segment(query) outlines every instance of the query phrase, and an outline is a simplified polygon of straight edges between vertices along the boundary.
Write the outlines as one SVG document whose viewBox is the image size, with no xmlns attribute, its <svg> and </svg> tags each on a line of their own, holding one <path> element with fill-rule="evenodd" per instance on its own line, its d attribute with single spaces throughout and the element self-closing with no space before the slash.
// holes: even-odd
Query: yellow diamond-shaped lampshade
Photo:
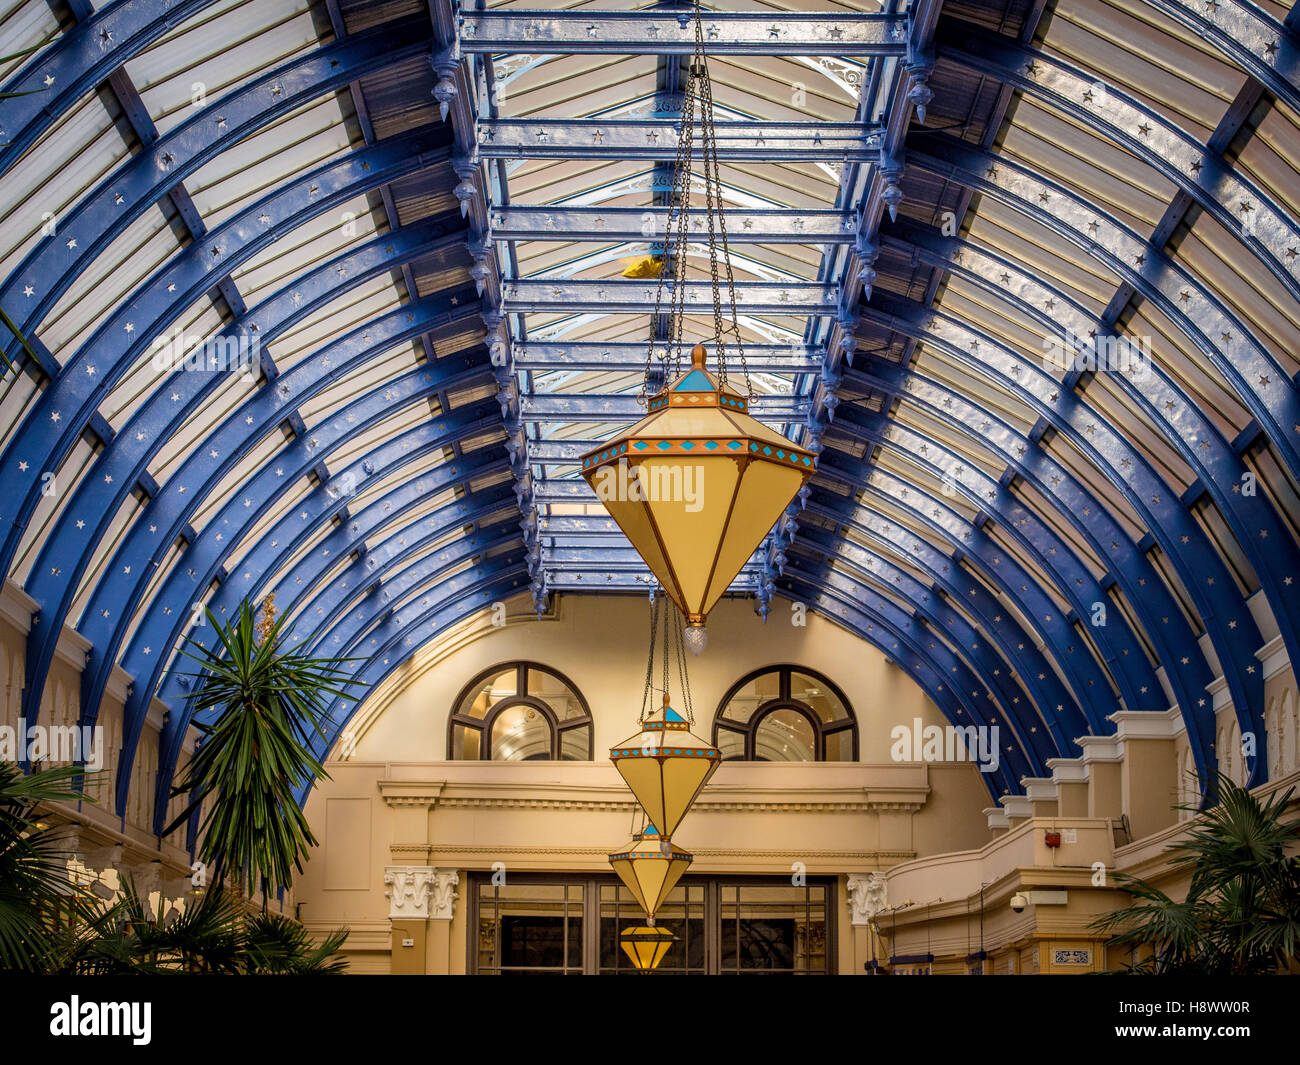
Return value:
<svg viewBox="0 0 1300 1065">
<path fill-rule="evenodd" d="M 650 400 L 647 417 L 582 457 L 582 474 L 671 598 L 692 624 L 700 625 L 814 470 L 816 457 L 750 416 L 746 399 L 704 368 L 705 349 L 697 344 L 692 354 L 693 366 Z"/>
<path fill-rule="evenodd" d="M 646 830 L 634 836 L 630 843 L 618 852 L 610 855 L 609 860 L 616 873 L 633 894 L 649 918 L 653 920 L 659 907 L 671 891 L 693 859 L 691 854 L 673 846 L 670 840 L 661 837 L 651 823 Z"/>
<path fill-rule="evenodd" d="M 633 926 L 623 930 L 620 936 L 620 943 L 624 951 L 637 969 L 643 971 L 650 971 L 657 967 L 670 948 L 676 937 L 664 929 L 653 926 Z"/>
<path fill-rule="evenodd" d="M 720 751 L 689 731 L 688 721 L 669 706 L 666 697 L 663 707 L 644 722 L 640 732 L 611 750 L 611 759 L 649 818 L 663 837 L 671 837 L 700 791 L 716 769 L 721 760 Z"/>
</svg>

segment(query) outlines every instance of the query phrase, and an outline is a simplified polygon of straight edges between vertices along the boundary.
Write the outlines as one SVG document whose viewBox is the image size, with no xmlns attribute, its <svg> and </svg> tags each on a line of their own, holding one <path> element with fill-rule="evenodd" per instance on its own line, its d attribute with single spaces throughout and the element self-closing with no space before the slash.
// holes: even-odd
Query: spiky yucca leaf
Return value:
<svg viewBox="0 0 1300 1065">
<path fill-rule="evenodd" d="M 298 791 L 328 775 L 310 747 L 313 736 L 322 737 L 329 697 L 348 695 L 353 682 L 345 673 L 346 660 L 316 658 L 279 648 L 279 635 L 286 618 L 281 617 L 259 638 L 253 610 L 245 600 L 235 618 L 224 624 L 209 610 L 206 620 L 217 638 L 211 649 L 191 639 L 185 653 L 200 664 L 191 704 L 195 712 L 216 711 L 215 720 L 198 725 L 202 740 L 172 793 L 190 796 L 185 809 L 164 831 L 168 834 L 187 820 L 210 797 L 212 801 L 200 827 L 199 857 L 212 865 L 218 883 L 230 874 L 251 894 L 260 886 L 266 895 L 291 885 L 294 870 L 301 872 L 303 855 L 317 842 L 296 799 Z"/>
</svg>

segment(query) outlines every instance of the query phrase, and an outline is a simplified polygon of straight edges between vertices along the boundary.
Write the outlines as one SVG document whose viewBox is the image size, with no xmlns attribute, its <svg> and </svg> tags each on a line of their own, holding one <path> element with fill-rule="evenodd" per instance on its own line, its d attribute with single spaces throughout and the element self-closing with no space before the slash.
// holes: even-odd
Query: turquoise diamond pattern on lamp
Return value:
<svg viewBox="0 0 1300 1065">
<path fill-rule="evenodd" d="M 685 441 L 681 444 L 682 450 L 690 450 L 694 448 L 695 444 L 691 441 Z"/>
<path fill-rule="evenodd" d="M 633 446 L 638 450 L 644 450 L 649 446 L 646 442 L 642 441 L 637 441 Z"/>
<path fill-rule="evenodd" d="M 720 445 L 715 441 L 709 441 L 704 445 L 706 449 L 711 451 L 716 449 Z"/>
<path fill-rule="evenodd" d="M 672 445 L 667 441 L 661 441 L 656 445 L 661 451 L 665 451 L 669 449 Z"/>
</svg>

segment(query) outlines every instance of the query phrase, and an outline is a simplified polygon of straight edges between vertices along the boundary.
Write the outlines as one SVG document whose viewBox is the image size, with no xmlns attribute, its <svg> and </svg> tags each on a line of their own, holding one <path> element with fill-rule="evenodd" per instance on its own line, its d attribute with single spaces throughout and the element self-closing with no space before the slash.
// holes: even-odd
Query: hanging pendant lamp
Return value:
<svg viewBox="0 0 1300 1065">
<path fill-rule="evenodd" d="M 686 81 L 662 269 L 658 276 L 641 398 L 648 416 L 581 457 L 583 476 L 688 622 L 687 647 L 695 654 L 704 648 L 704 620 L 815 469 L 816 457 L 748 414 L 753 391 L 743 353 L 722 200 L 711 90 L 698 0 L 695 6 L 695 50 Z M 688 252 L 694 227 L 705 221 L 713 313 L 712 334 L 714 369 L 708 368 L 706 347 L 685 337 Z M 696 109 L 699 113 L 704 203 L 690 216 Z M 746 384 L 744 393 L 728 385 L 727 349 L 734 346 Z M 690 346 L 690 367 L 682 368 L 682 353 Z M 663 309 L 664 288 L 668 288 L 668 307 Z"/>
<path fill-rule="evenodd" d="M 662 709 L 643 722 L 641 731 L 611 750 L 612 761 L 653 824 L 660 827 L 664 838 L 671 836 L 720 762 L 720 751 L 690 731 L 686 718 L 669 706 L 666 697 Z"/>
<path fill-rule="evenodd" d="M 626 846 L 609 857 L 610 864 L 623 883 L 627 886 L 652 923 L 659 908 L 693 860 L 691 854 L 672 845 L 671 841 L 660 836 L 653 824 L 648 824 L 642 832 L 636 833 Z"/>
<path fill-rule="evenodd" d="M 694 630 L 702 627 L 709 613 L 813 471 L 816 457 L 748 414 L 748 400 L 707 369 L 705 347 L 696 344 L 692 352 L 692 367 L 650 400 L 648 416 L 581 459 L 583 476 Z"/>
<path fill-rule="evenodd" d="M 665 929 L 651 925 L 652 926 L 635 926 L 624 929 L 620 936 L 620 945 L 637 970 L 647 974 L 658 966 L 677 938 Z"/>
<path fill-rule="evenodd" d="M 661 597 L 652 594 L 650 606 L 650 643 L 639 731 L 611 750 L 611 760 L 635 796 L 649 822 L 666 844 L 721 760 L 720 750 L 689 731 L 693 720 L 681 618 Z M 662 642 L 659 687 L 654 686 L 656 645 Z M 679 687 L 680 703 L 674 709 L 668 689 L 675 679 Z M 661 705 L 651 710 L 657 693 L 662 693 Z"/>
</svg>

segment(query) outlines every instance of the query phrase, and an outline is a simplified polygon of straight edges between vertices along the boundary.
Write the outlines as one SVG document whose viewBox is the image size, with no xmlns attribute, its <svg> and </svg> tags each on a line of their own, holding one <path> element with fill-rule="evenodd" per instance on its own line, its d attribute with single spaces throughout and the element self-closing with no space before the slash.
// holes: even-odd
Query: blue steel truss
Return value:
<svg viewBox="0 0 1300 1065">
<path fill-rule="evenodd" d="M 160 831 L 191 717 L 178 644 L 203 637 L 197 603 L 226 616 L 244 599 L 274 591 L 295 645 L 358 658 L 357 679 L 376 685 L 444 630 L 499 599 L 527 592 L 539 612 L 553 591 L 645 592 L 647 573 L 611 522 L 552 510 L 594 498 L 576 473 L 577 454 L 635 416 L 654 283 L 618 276 L 619 259 L 663 252 L 668 161 L 676 149 L 680 56 L 689 53 L 689 5 L 667 4 L 637 12 L 457 10 L 450 1 L 351 33 L 347 6 L 328 3 L 334 38 L 243 79 L 159 132 L 124 67 L 205 11 L 207 0 L 115 0 L 98 10 L 74 3 L 75 23 L 7 79 L 0 108 L 0 177 L 16 168 L 84 99 L 105 87 L 117 95 L 139 142 L 62 214 L 55 234 L 32 242 L 0 284 L 0 307 L 32 338 L 35 359 L 5 338 L 30 392 L 0 454 L 1 561 L 38 605 L 26 656 L 24 713 L 37 720 L 61 633 L 73 625 L 91 646 L 81 684 L 82 723 L 93 724 L 116 671 L 130 678 L 114 800 L 124 817 L 136 759 L 157 757 L 155 828 Z M 1204 141 L 1108 78 L 1106 107 L 1094 106 L 1097 72 L 1034 44 L 1031 24 L 1012 37 L 944 15 L 938 0 L 898 1 L 874 15 L 708 14 L 710 47 L 720 63 L 786 64 L 850 91 L 836 119 L 798 120 L 721 100 L 718 153 L 725 165 L 759 167 L 754 189 L 724 173 L 757 413 L 819 453 L 819 471 L 733 585 L 768 618 L 777 594 L 800 599 L 880 649 L 919 683 L 953 722 L 998 725 L 1005 742 L 1001 768 L 985 777 L 995 799 L 1078 751 L 1077 737 L 1109 733 L 1115 711 L 1180 709 L 1199 772 L 1216 768 L 1215 682 L 1220 677 L 1241 731 L 1257 738 L 1249 782 L 1267 777 L 1261 649 L 1275 630 L 1292 662 L 1300 648 L 1300 550 L 1284 495 L 1240 491 L 1262 440 L 1292 478 L 1300 474 L 1300 397 L 1285 365 L 1229 295 L 1178 257 L 1175 236 L 1197 211 L 1221 225 L 1290 299 L 1300 301 L 1300 229 L 1277 190 L 1237 165 L 1229 146 L 1252 134 L 1269 99 L 1300 108 L 1294 32 L 1250 3 L 1148 0 L 1156 11 L 1209 43 L 1246 81 L 1212 136 Z M 1004 90 L 983 121 L 995 132 L 1016 94 L 1069 117 L 1090 139 L 1122 149 L 1177 191 L 1163 221 L 1149 233 L 1060 175 L 933 120 L 937 86 L 987 78 Z M 1143 440 L 1089 396 L 1087 372 L 1053 373 L 1015 331 L 1120 340 L 1133 305 L 1157 308 L 1249 414 L 1246 432 L 1227 434 L 1171 367 L 1113 379 L 1114 390 L 1189 471 L 1190 487 L 1174 483 Z M 360 132 L 346 151 L 279 179 L 210 222 L 185 187 L 241 144 L 348 87 Z M 169 443 L 211 411 L 224 381 L 218 373 L 171 372 L 120 419 L 101 411 L 173 323 L 208 301 L 221 312 L 220 338 L 260 343 L 256 387 L 212 423 L 189 453 L 165 460 Z M 100 261 L 160 204 L 178 213 L 185 239 L 145 278 L 124 287 L 77 342 L 49 349 L 41 336 Z M 551 61 L 586 55 L 657 57 L 656 92 L 561 115 L 508 106 Z M 959 225 L 987 200 L 1067 245 L 1115 283 L 1105 307 Z M 346 203 L 369 194 L 385 222 L 371 237 L 287 275 L 246 303 L 238 277 Z M 400 291 L 398 305 L 360 315 L 282 370 L 269 348 L 346 304 L 350 291 L 388 277 Z M 619 165 L 541 203 L 511 191 L 552 160 Z M 1006 330 L 947 309 L 944 284 L 959 284 L 1016 319 Z M 786 202 L 760 169 L 782 164 L 823 176 L 823 191 Z M 27 530 L 84 441 L 95 451 L 84 475 L 67 474 L 55 517 L 32 545 Z M 158 754 L 139 750 L 145 719 L 160 704 L 166 716 Z M 415 343 L 422 365 L 384 378 L 373 368 Z M 322 754 L 356 712 L 356 698 L 335 703 Z M 1196 513 L 1208 500 L 1237 544 L 1233 554 Z M 943 367 L 961 367 L 1007 406 L 964 390 Z M 422 122 L 387 121 L 404 103 L 436 110 Z M 708 310 L 707 284 L 693 281 L 686 305 Z M 1136 537 L 1115 511 L 1120 502 L 1142 527 Z M 1241 587 L 1239 556 L 1259 589 Z"/>
</svg>

